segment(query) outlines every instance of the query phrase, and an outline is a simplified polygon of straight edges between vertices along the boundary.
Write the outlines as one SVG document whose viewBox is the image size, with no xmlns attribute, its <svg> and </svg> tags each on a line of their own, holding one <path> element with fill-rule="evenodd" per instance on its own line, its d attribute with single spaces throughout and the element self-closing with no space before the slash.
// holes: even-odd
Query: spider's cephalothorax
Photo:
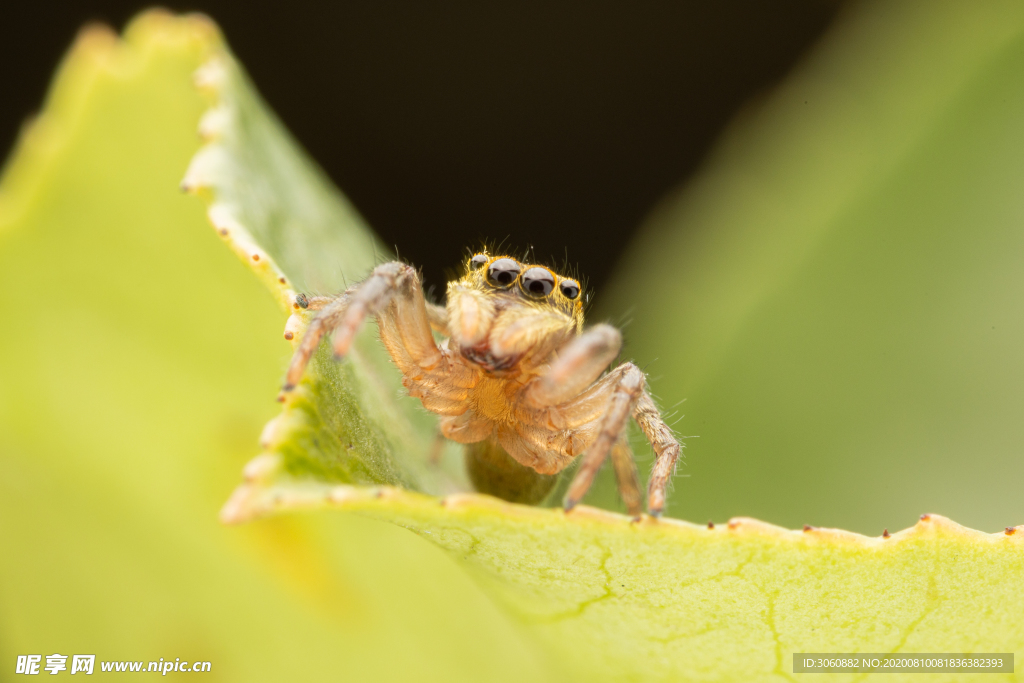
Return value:
<svg viewBox="0 0 1024 683">
<path fill-rule="evenodd" d="M 376 314 L 383 343 L 402 374 L 404 387 L 430 411 L 441 416 L 440 431 L 447 438 L 467 445 L 467 470 L 477 490 L 516 502 L 539 502 L 551 491 L 557 474 L 577 460 L 581 461 L 565 499 L 566 510 L 573 508 L 587 491 L 606 458 L 611 457 L 623 499 L 631 515 L 639 515 L 642 505 L 635 464 L 625 436 L 630 417 L 636 420 L 657 454 L 648 489 L 649 513 L 659 515 L 664 508 L 666 488 L 681 449 L 646 390 L 644 374 L 631 362 L 605 372 L 620 350 L 621 336 L 617 329 L 601 323 L 584 331 L 581 291 L 578 281 L 560 276 L 544 266 L 522 264 L 514 258 L 480 253 L 467 260 L 465 276 L 448 284 L 446 307 L 426 303 L 417 271 L 402 262 L 382 263 L 367 279 L 336 298 L 316 297 L 303 300 L 318 313 L 296 351 L 286 377 L 285 391 L 294 387 L 324 334 L 331 333 L 336 355 L 344 356 L 365 317 Z M 447 338 L 438 344 L 430 329 Z"/>
</svg>

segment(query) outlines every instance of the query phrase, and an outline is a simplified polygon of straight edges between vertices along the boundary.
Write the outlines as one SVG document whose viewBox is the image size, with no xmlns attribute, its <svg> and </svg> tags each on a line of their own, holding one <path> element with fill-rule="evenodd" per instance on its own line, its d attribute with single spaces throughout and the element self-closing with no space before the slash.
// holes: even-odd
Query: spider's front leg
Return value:
<svg viewBox="0 0 1024 683">
<path fill-rule="evenodd" d="M 624 436 L 624 427 L 636 394 L 637 372 L 642 386 L 642 373 L 632 365 L 620 367 L 595 384 L 601 374 L 619 353 L 621 346 L 621 333 L 610 325 L 597 325 L 564 346 L 553 363 L 525 389 L 524 398 L 532 408 L 546 409 L 546 420 L 551 427 L 563 429 L 588 423 L 598 425 L 598 436 L 583 458 L 565 501 L 566 510 L 573 508 L 587 491 L 605 459 L 610 452 L 621 495 L 630 515 L 639 516 L 642 506 L 639 484 L 632 453 Z M 623 401 L 624 409 L 617 409 L 613 415 L 611 409 Z M 601 415 L 610 406 L 602 423 Z"/>
<path fill-rule="evenodd" d="M 680 454 L 680 445 L 663 419 L 646 389 L 646 382 L 643 372 L 632 363 L 626 363 L 612 371 L 575 400 L 560 409 L 565 428 L 579 425 L 591 420 L 596 420 L 598 433 L 584 455 L 565 498 L 565 508 L 570 511 L 582 498 L 589 489 L 606 458 L 611 454 L 622 497 L 631 515 L 636 516 L 640 513 L 640 499 L 632 455 L 625 440 L 625 432 L 630 415 L 635 419 L 655 450 L 656 458 L 648 488 L 648 511 L 653 516 L 659 516 L 664 511 L 666 488 Z M 591 417 L 599 411 L 600 417 Z"/>
<path fill-rule="evenodd" d="M 427 307 L 418 275 L 413 267 L 400 262 L 391 262 L 377 266 L 366 280 L 350 288 L 332 301 L 318 296 L 312 301 L 307 299 L 307 305 L 315 303 L 319 310 L 295 352 L 287 372 L 283 391 L 289 391 L 295 387 L 324 335 L 331 334 L 335 357 L 340 358 L 346 355 L 356 334 L 367 317 L 380 314 L 393 306 L 392 320 L 400 338 L 405 353 L 418 367 L 428 370 L 437 366 L 441 360 L 441 354 L 433 339 Z"/>
<path fill-rule="evenodd" d="M 633 410 L 633 416 L 655 451 L 656 458 L 648 485 L 648 511 L 655 517 L 660 516 L 664 510 L 667 485 L 674 472 L 681 450 L 681 446 L 664 420 L 648 392 L 644 388 Z"/>
<path fill-rule="evenodd" d="M 568 512 L 577 505 L 589 489 L 602 465 L 615 447 L 620 451 L 615 454 L 615 468 L 621 494 L 631 516 L 638 517 L 641 511 L 639 491 L 635 467 L 624 468 L 622 461 L 625 456 L 632 460 L 632 456 L 625 441 L 625 430 L 634 406 L 644 390 L 645 379 L 641 370 L 632 363 L 626 363 L 605 377 L 595 386 L 594 391 L 606 407 L 600 420 L 597 436 L 584 455 L 565 497 L 564 508 Z"/>
</svg>

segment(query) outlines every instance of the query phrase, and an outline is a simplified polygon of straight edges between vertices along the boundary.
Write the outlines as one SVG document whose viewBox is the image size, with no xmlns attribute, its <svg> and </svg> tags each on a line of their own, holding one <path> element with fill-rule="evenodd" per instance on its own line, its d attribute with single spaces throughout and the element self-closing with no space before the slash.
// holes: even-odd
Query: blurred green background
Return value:
<svg viewBox="0 0 1024 683">
<path fill-rule="evenodd" d="M 292 515 L 231 529 L 219 526 L 216 513 L 254 452 L 262 424 L 278 411 L 273 397 L 289 348 L 280 337 L 283 319 L 271 297 L 209 228 L 200 203 L 176 187 L 199 143 L 194 132 L 203 106 L 190 77 L 203 58 L 211 30 L 201 21 L 176 22 L 157 14 L 129 29 L 127 46 L 101 30 L 88 33 L 62 68 L 45 109 L 5 167 L 0 196 L 0 431 L 0 675 L 8 676 L 17 653 L 96 653 L 100 659 L 200 658 L 213 661 L 212 680 L 547 680 L 558 667 L 446 557 L 405 530 L 339 514 Z M 835 525 L 867 533 L 906 527 L 927 510 L 989 532 L 1024 520 L 1021 410 L 1024 177 L 1024 7 L 1012 2 L 864 4 L 847 9 L 825 39 L 776 91 L 748 107 L 722 139 L 698 176 L 653 211 L 591 316 L 624 323 L 629 353 L 649 371 L 653 390 L 689 441 L 669 514 L 698 521 L 750 514 L 783 526 Z M 591 501 L 616 506 L 606 481 Z"/>
<path fill-rule="evenodd" d="M 904 3 L 862 4 L 846 13 L 823 44 L 768 98 L 751 106 L 728 131 L 698 177 L 660 205 L 635 240 L 599 304 L 600 311 L 626 321 L 627 353 L 648 370 L 662 405 L 686 415 L 675 428 L 690 438 L 672 502 L 672 514 L 693 520 L 748 515 L 795 529 L 804 524 L 845 528 L 873 535 L 911 525 L 921 513 L 934 512 L 990 533 L 1024 520 L 1024 101 L 1024 4 Z"/>
</svg>

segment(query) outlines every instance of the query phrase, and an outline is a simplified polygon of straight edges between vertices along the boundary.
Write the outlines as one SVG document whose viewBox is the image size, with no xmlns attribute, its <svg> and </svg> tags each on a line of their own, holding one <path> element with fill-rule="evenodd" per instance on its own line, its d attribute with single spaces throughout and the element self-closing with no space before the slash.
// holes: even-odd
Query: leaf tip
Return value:
<svg viewBox="0 0 1024 683">
<path fill-rule="evenodd" d="M 152 8 L 139 13 L 129 22 L 124 31 L 125 39 L 130 42 L 152 41 L 154 37 L 169 41 L 196 40 L 211 46 L 219 46 L 223 40 L 219 27 L 209 16 L 198 12 L 178 14 L 162 8 Z"/>
<path fill-rule="evenodd" d="M 93 60 L 102 61 L 109 60 L 120 45 L 120 39 L 116 32 L 109 26 L 100 22 L 90 22 L 81 28 L 71 49 L 71 56 L 76 57 L 82 57 Z"/>
</svg>

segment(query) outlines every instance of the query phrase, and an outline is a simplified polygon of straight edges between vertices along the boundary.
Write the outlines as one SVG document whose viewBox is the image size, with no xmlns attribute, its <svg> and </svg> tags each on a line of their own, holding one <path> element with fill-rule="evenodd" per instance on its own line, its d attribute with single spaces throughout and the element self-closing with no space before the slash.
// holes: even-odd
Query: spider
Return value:
<svg viewBox="0 0 1024 683">
<path fill-rule="evenodd" d="M 563 502 L 568 512 L 583 498 L 607 457 L 611 457 L 621 496 L 631 517 L 638 518 L 643 505 L 634 459 L 625 435 L 631 415 L 655 449 L 656 457 L 648 487 L 647 505 L 650 515 L 659 516 L 664 510 L 667 486 L 681 449 L 648 392 L 644 373 L 630 361 L 604 373 L 621 349 L 621 332 L 606 323 L 583 329 L 583 308 L 580 284 L 543 266 L 525 264 L 509 256 L 478 253 L 466 260 L 464 276 L 449 283 L 445 308 L 426 301 L 418 271 L 398 260 L 376 266 L 368 278 L 336 297 L 297 297 L 301 306 L 318 311 L 296 349 L 286 375 L 284 392 L 294 389 L 324 335 L 330 334 L 336 359 L 344 357 L 366 317 L 376 315 L 381 340 L 403 376 L 403 385 L 427 410 L 440 416 L 440 432 L 447 438 L 467 445 L 466 467 L 475 489 L 514 502 L 539 503 L 552 491 L 558 474 L 579 458 L 580 463 Z M 431 330 L 446 338 L 438 344 Z"/>
</svg>

